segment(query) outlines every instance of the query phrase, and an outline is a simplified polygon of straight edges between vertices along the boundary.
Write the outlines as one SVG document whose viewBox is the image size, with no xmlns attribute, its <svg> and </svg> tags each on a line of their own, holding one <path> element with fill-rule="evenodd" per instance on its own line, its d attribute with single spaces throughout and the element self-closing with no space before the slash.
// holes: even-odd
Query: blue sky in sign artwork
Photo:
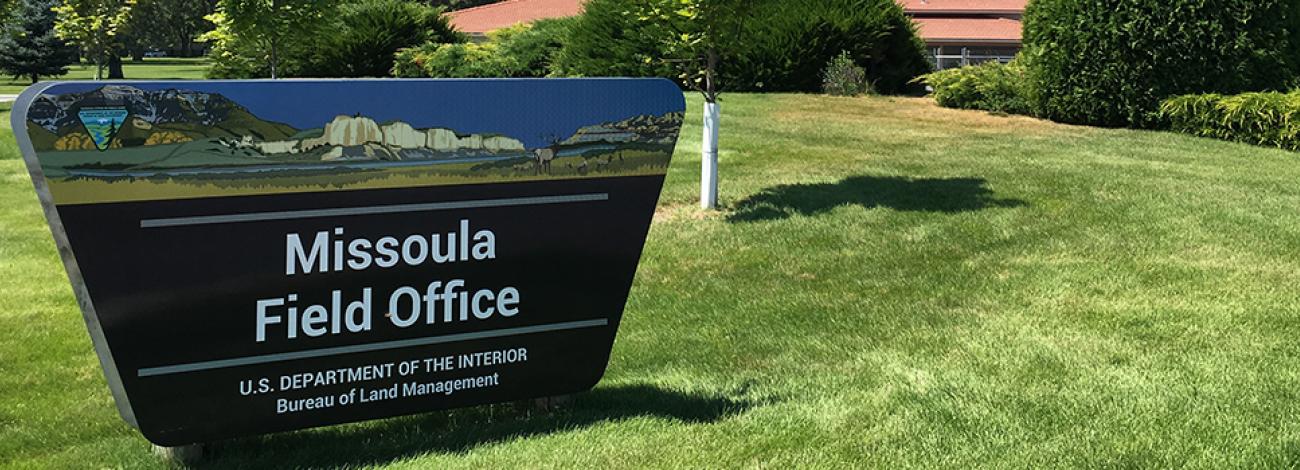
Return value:
<svg viewBox="0 0 1300 470">
<path fill-rule="evenodd" d="M 529 147 L 545 145 L 550 137 L 565 138 L 581 127 L 646 114 L 659 115 L 684 109 L 683 93 L 671 81 L 659 79 L 524 79 L 502 80 L 408 80 L 375 79 L 365 80 L 185 81 L 154 82 L 134 81 L 111 83 L 148 90 L 181 89 L 220 94 L 239 103 L 261 119 L 288 124 L 301 130 L 321 127 L 338 115 L 363 115 L 381 123 L 400 120 L 419 128 L 448 128 L 464 134 L 504 134 L 521 140 Z M 60 84 L 45 93 L 73 93 L 93 90 L 108 83 L 77 82 Z"/>
</svg>

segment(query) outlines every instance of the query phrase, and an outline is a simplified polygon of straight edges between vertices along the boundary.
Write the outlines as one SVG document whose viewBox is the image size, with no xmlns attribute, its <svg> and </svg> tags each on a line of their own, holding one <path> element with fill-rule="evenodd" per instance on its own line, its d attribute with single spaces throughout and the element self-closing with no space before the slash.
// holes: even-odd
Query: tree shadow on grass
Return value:
<svg viewBox="0 0 1300 470">
<path fill-rule="evenodd" d="M 680 392 L 647 385 L 631 385 L 600 388 L 573 396 L 573 400 L 556 411 L 542 412 L 520 404 L 500 404 L 424 414 L 372 422 L 225 441 L 215 446 L 195 467 L 204 468 L 349 468 L 384 464 L 429 453 L 464 453 L 477 447 L 516 439 L 577 430 L 598 424 L 640 417 L 654 417 L 690 423 L 712 423 L 743 412 L 760 403 L 719 395 Z"/>
<path fill-rule="evenodd" d="M 801 184 L 781 185 L 768 188 L 739 202 L 727 218 L 728 222 L 748 222 L 789 218 L 796 214 L 811 216 L 826 212 L 843 205 L 859 205 L 865 208 L 884 207 L 902 211 L 940 212 L 951 213 L 973 211 L 990 208 L 1026 206 L 1027 202 L 1017 199 L 998 199 L 986 185 L 986 180 L 979 178 L 930 178 L 912 179 L 897 177 L 852 176 L 835 183 Z"/>
</svg>

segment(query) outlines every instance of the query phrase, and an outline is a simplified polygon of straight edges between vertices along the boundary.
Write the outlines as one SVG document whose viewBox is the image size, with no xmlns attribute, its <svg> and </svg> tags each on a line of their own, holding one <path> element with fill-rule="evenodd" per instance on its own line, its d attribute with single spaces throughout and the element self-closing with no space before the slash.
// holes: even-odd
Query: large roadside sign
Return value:
<svg viewBox="0 0 1300 470">
<path fill-rule="evenodd" d="M 586 79 L 578 80 L 391 80 L 54 82 L 30 87 L 13 107 L 13 126 L 120 413 L 151 441 L 168 446 L 443 409 L 578 392 L 594 386 L 603 375 L 682 120 L 683 95 L 672 82 L 653 79 Z"/>
</svg>

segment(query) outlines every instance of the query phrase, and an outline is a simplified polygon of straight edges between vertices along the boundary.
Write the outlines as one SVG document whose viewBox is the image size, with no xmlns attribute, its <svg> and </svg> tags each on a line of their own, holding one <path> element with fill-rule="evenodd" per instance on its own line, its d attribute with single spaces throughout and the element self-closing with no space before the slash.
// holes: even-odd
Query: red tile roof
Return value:
<svg viewBox="0 0 1300 470">
<path fill-rule="evenodd" d="M 526 23 L 548 18 L 575 16 L 581 13 L 585 0 L 507 0 L 500 2 L 448 13 L 452 25 L 462 32 L 480 34 L 521 23 Z M 921 37 L 928 42 L 976 41 L 999 42 L 1019 42 L 1021 37 L 1021 25 L 1019 20 L 1000 18 L 959 18 L 918 16 L 913 19 L 918 25 Z M 1017 14 L 1022 13 L 1027 0 L 898 0 L 910 14 L 940 14 L 957 12 L 967 14 L 987 13 L 994 14 L 1012 13 Z"/>
<path fill-rule="evenodd" d="M 1021 39 L 1021 24 L 1019 20 L 1003 18 L 943 18 L 917 17 L 912 20 L 917 24 L 920 36 L 928 43 L 941 42 L 982 42 L 997 43 L 1012 42 L 1019 43 Z"/>
<path fill-rule="evenodd" d="M 582 12 L 584 0 L 508 0 L 500 2 L 449 12 L 448 16 L 452 25 L 458 30 L 469 34 L 482 33 L 511 26 L 520 23 L 529 23 L 542 19 L 575 16 Z"/>
<path fill-rule="evenodd" d="M 912 14 L 940 14 L 944 13 L 973 14 L 1009 14 L 1016 15 L 1023 14 L 1028 0 L 897 0 L 904 8 L 905 12 Z"/>
</svg>

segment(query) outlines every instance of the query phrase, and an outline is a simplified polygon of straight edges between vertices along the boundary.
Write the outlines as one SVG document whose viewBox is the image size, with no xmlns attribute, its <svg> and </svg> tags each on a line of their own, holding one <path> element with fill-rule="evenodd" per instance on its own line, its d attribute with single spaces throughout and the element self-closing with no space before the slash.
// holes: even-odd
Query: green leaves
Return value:
<svg viewBox="0 0 1300 470">
<path fill-rule="evenodd" d="M 1015 114 L 1034 115 L 1032 91 L 1026 80 L 1026 69 L 1018 60 L 1006 65 L 992 61 L 978 65 L 948 69 L 928 74 L 918 79 L 933 88 L 933 97 L 940 106 L 963 109 L 972 109 Z"/>
<path fill-rule="evenodd" d="M 326 23 L 326 12 L 332 11 L 337 1 L 331 0 L 219 0 L 217 9 L 221 16 L 214 18 L 221 20 L 217 27 L 225 31 L 220 35 L 229 42 L 215 44 L 218 57 L 229 56 L 241 58 L 231 67 L 236 74 L 251 73 L 255 76 L 276 76 L 286 75 L 280 68 L 288 69 L 290 76 L 296 71 L 291 67 L 281 67 L 286 62 L 297 67 L 306 63 L 302 58 L 308 56 L 318 37 L 324 34 L 322 28 Z M 214 64 L 214 71 L 221 71 L 223 64 Z M 249 65 L 253 67 L 238 69 L 233 66 L 243 67 Z"/>
<path fill-rule="evenodd" d="M 439 9 L 411 0 L 352 0 L 340 5 L 325 21 L 329 33 L 318 36 L 302 73 L 307 76 L 338 77 L 388 77 L 394 67 L 394 55 L 400 49 L 417 46 L 431 41 L 437 43 L 456 42 L 459 38 Z"/>
<path fill-rule="evenodd" d="M 1300 151 L 1300 90 L 1288 93 L 1274 92 L 1256 92 L 1233 95 L 1209 94 L 1194 94 L 1175 97 L 1162 101 L 1159 112 L 1160 116 L 1167 121 L 1171 129 L 1188 134 Z"/>
<path fill-rule="evenodd" d="M 77 51 L 60 40 L 54 33 L 55 14 L 51 8 L 57 4 L 57 0 L 21 0 L 15 7 L 8 22 L 8 27 L 0 37 L 0 69 L 16 77 L 30 78 L 34 83 L 42 76 L 55 76 L 67 74 L 67 66 L 77 62 Z"/>
<path fill-rule="evenodd" d="M 1064 122 L 1111 126 L 1154 127 L 1159 125 L 1160 100 L 1176 95 L 1207 92 L 1233 93 L 1281 89 L 1300 74 L 1300 3 L 1293 0 L 1170 0 L 1166 1 L 1034 0 L 1027 8 L 1024 26 L 1025 47 L 1039 56 L 1030 73 L 1041 98 L 1038 104 L 1046 117 Z"/>
<path fill-rule="evenodd" d="M 833 96 L 855 96 L 871 92 L 871 87 L 867 79 L 865 69 L 857 65 L 848 51 L 843 51 L 832 59 L 823 73 L 823 92 Z"/>
<path fill-rule="evenodd" d="M 430 43 L 417 47 L 405 49 L 398 53 L 394 74 L 403 77 L 441 77 L 460 78 L 483 77 L 543 77 L 551 74 L 555 57 L 562 46 L 573 18 L 543 20 L 529 25 L 522 24 L 488 33 L 488 41 L 451 44 Z"/>
<path fill-rule="evenodd" d="M 51 8 L 57 15 L 55 26 L 56 34 L 62 39 L 81 48 L 84 54 L 91 58 L 97 65 L 96 80 L 102 77 L 102 67 L 117 47 L 119 30 L 129 19 L 136 0 L 68 0 L 62 5 Z"/>
</svg>

